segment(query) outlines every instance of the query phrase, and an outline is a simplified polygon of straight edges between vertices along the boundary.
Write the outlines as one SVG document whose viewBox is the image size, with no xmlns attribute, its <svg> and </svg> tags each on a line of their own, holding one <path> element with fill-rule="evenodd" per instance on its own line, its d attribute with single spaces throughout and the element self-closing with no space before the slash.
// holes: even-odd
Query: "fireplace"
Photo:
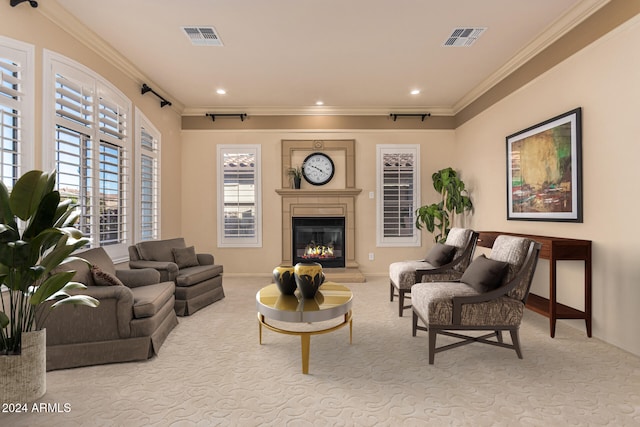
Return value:
<svg viewBox="0 0 640 427">
<path fill-rule="evenodd" d="M 317 262 L 326 268 L 341 268 L 345 267 L 345 217 L 292 217 L 292 259 L 294 265 L 299 262 Z"/>
</svg>

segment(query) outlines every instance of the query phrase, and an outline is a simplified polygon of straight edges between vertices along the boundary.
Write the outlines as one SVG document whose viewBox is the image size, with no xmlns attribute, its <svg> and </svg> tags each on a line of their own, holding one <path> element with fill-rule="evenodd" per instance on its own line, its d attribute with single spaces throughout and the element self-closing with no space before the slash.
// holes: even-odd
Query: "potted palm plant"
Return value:
<svg viewBox="0 0 640 427">
<path fill-rule="evenodd" d="M 74 258 L 70 254 L 90 242 L 74 225 L 80 216 L 71 200 L 61 200 L 59 192 L 55 190 L 55 174 L 34 170 L 26 173 L 17 180 L 10 194 L 4 183 L 0 182 L 0 285 L 4 286 L 0 294 L 0 373 L 0 401 L 23 402 L 33 401 L 45 393 L 46 358 L 45 332 L 41 327 L 49 310 L 63 304 L 76 304 L 96 307 L 100 302 L 89 296 L 69 292 L 75 289 L 85 289 L 84 285 L 71 281 L 75 272 L 54 272 L 55 268 Z"/>
<path fill-rule="evenodd" d="M 442 196 L 439 202 L 423 206 L 416 210 L 416 220 L 415 224 L 418 229 L 424 227 L 430 232 L 434 233 L 434 239 L 436 243 L 443 243 L 446 239 L 451 226 L 455 223 L 455 215 L 464 213 L 473 209 L 473 205 L 463 182 L 458 176 L 457 172 L 450 167 L 439 170 L 432 174 L 432 178 L 434 189 Z"/>
</svg>

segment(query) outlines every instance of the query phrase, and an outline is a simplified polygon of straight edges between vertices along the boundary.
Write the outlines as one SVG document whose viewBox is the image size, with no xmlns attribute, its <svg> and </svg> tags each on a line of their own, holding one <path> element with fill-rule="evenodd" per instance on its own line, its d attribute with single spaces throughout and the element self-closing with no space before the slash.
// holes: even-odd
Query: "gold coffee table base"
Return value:
<svg viewBox="0 0 640 427">
<path fill-rule="evenodd" d="M 259 342 L 262 346 L 262 328 L 263 326 L 272 331 L 288 335 L 299 335 L 301 339 L 302 371 L 303 374 L 309 374 L 310 336 L 317 335 L 328 333 L 339 329 L 349 324 L 349 343 L 352 344 L 352 312 L 351 310 L 344 315 L 344 322 L 330 328 L 320 330 L 308 331 L 291 331 L 276 327 L 267 323 L 264 315 L 258 313 L 259 337 Z"/>
</svg>

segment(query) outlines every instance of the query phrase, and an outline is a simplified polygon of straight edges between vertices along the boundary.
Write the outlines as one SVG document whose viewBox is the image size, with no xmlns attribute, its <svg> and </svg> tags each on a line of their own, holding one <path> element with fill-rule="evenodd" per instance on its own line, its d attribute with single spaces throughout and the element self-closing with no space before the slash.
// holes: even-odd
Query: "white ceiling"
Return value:
<svg viewBox="0 0 640 427">
<path fill-rule="evenodd" d="M 219 112 L 241 110 L 248 113 L 371 112 L 395 110 L 454 114 L 507 74 L 599 8 L 606 0 L 213 0 L 56 0 L 59 4 L 90 28 L 130 62 L 169 100 L 182 104 L 187 114 L 214 109 Z M 193 46 L 182 30 L 182 26 L 214 26 L 223 41 L 223 47 Z M 455 27 L 488 27 L 472 48 L 442 46 Z M 226 89 L 227 95 L 215 94 L 218 88 Z M 420 89 L 420 95 L 410 95 L 411 89 Z M 324 101 L 325 107 L 314 106 L 317 100 Z"/>
</svg>

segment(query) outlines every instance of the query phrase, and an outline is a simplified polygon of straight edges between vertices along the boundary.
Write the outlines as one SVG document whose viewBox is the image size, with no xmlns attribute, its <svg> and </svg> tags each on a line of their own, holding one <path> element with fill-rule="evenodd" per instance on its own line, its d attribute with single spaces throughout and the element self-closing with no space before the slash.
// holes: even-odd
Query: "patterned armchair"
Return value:
<svg viewBox="0 0 640 427">
<path fill-rule="evenodd" d="M 451 281 L 459 279 L 471 261 L 474 253 L 478 237 L 478 233 L 470 229 L 458 228 L 451 228 L 444 244 L 436 244 L 423 260 L 402 261 L 393 263 L 389 266 L 390 286 L 390 301 L 393 302 L 394 296 L 398 295 L 399 311 L 399 316 L 403 317 L 403 310 L 412 306 L 404 304 L 413 285 L 418 282 Z"/>
<path fill-rule="evenodd" d="M 435 353 L 473 342 L 479 342 L 502 347 L 514 349 L 521 360 L 522 356 L 519 342 L 518 333 L 523 316 L 525 305 L 535 270 L 541 245 L 529 239 L 514 236 L 500 235 L 495 241 L 489 259 L 482 255 L 473 261 L 458 282 L 419 283 L 412 287 L 411 296 L 413 311 L 413 337 L 418 329 L 428 331 L 429 364 L 433 364 Z M 437 333 L 461 339 L 455 343 L 436 348 Z M 474 330 L 493 331 L 481 336 L 468 336 L 456 332 Z M 502 339 L 502 331 L 510 331 L 512 344 L 505 343 Z M 425 326 L 418 326 L 419 319 Z"/>
</svg>

